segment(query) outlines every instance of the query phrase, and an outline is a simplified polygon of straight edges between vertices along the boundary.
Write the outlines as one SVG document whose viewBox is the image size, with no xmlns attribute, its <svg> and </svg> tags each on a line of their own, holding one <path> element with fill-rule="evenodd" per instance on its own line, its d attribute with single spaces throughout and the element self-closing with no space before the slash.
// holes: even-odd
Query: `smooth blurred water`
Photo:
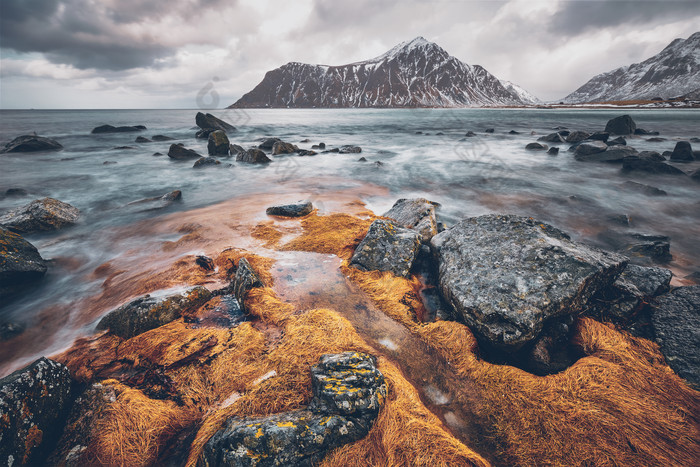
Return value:
<svg viewBox="0 0 700 467">
<path fill-rule="evenodd" d="M 47 195 L 77 206 L 83 212 L 79 226 L 58 233 L 27 236 L 45 258 L 81 256 L 82 267 L 50 274 L 46 282 L 30 296 L 0 307 L 0 319 L 30 322 L 38 310 L 57 302 L 72 302 L 78 296 L 89 295 L 92 285 L 79 277 L 102 263 L 138 245 L 115 243 L 98 232 L 148 218 L 201 207 L 239 196 L 260 193 L 298 193 L 301 186 L 310 198 L 339 189 L 370 184 L 386 188 L 389 194 L 368 196 L 363 200 L 380 215 L 398 198 L 422 196 L 442 203 L 441 218 L 449 225 L 460 218 L 490 212 L 506 212 L 531 216 L 562 228 L 577 239 L 601 245 L 600 234 L 607 229 L 670 235 L 675 268 L 685 271 L 700 269 L 700 249 L 696 248 L 700 222 L 700 185 L 687 177 L 622 175 L 618 164 L 576 162 L 563 142 L 558 156 L 524 150 L 526 144 L 562 125 L 572 130 L 601 131 L 609 119 L 628 112 L 639 127 L 660 132 L 667 141 L 655 143 L 644 137 L 628 138 L 628 144 L 639 150 L 671 151 L 677 140 L 700 137 L 700 113 L 696 110 L 424 109 L 410 110 L 369 109 L 291 110 L 224 110 L 212 112 L 240 129 L 229 136 L 232 142 L 247 148 L 258 144 L 260 138 L 275 136 L 306 149 L 323 140 L 329 148 L 350 144 L 362 146 L 362 154 L 321 154 L 311 157 L 281 156 L 267 166 L 247 165 L 223 158 L 220 166 L 193 170 L 192 161 L 178 162 L 166 157 L 170 142 L 134 143 L 136 136 L 167 135 L 206 156 L 206 140 L 195 139 L 194 118 L 197 110 L 0 111 L 0 143 L 4 144 L 16 136 L 33 132 L 56 139 L 66 148 L 56 153 L 0 154 L 0 213 Z M 177 190 L 183 190 L 183 200 L 162 211 L 142 212 L 127 203 Z M 146 125 L 148 130 L 138 133 L 90 134 L 91 129 L 101 124 L 122 125 Z M 622 189 L 625 180 L 633 180 L 666 190 L 669 196 L 651 197 Z M 628 214 L 633 222 L 628 228 L 608 220 L 616 214 Z M 2 197 L 8 188 L 23 188 L 30 193 L 25 197 Z M 699 161 L 675 165 L 688 172 L 700 167 Z M 464 138 L 466 131 L 475 131 L 478 137 Z M 483 132 L 488 128 L 496 129 L 491 135 Z M 130 146 L 135 149 L 113 149 L 120 146 Z"/>
</svg>

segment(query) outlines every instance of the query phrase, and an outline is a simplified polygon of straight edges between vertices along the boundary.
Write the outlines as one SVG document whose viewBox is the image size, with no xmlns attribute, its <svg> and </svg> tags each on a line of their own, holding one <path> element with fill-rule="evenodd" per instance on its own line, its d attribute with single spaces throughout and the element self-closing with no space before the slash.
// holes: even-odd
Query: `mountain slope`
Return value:
<svg viewBox="0 0 700 467">
<path fill-rule="evenodd" d="M 518 94 L 505 88 L 501 82 L 482 67 L 469 65 L 460 61 L 435 44 L 419 37 L 410 41 L 402 43 L 376 58 L 340 66 L 313 65 L 293 62 L 268 72 L 259 84 L 229 108 L 344 107 L 452 107 L 525 104 Z"/>
<path fill-rule="evenodd" d="M 533 105 L 542 104 L 543 102 L 538 98 L 531 93 L 520 86 L 516 84 L 509 81 L 501 80 L 501 84 L 509 91 L 513 94 L 519 97 L 523 104 Z"/>
<path fill-rule="evenodd" d="M 566 103 L 576 103 L 627 100 L 647 100 L 657 97 L 661 97 L 666 99 L 680 96 L 700 88 L 700 31 L 685 39 L 676 39 L 658 54 L 642 62 L 622 67 L 612 71 L 595 76 L 585 84 L 562 100 Z"/>
</svg>

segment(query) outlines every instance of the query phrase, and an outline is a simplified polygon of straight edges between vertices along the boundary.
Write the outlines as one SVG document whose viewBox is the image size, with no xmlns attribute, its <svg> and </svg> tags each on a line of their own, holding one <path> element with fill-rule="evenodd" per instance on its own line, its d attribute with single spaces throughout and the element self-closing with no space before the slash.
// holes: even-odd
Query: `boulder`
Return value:
<svg viewBox="0 0 700 467">
<path fill-rule="evenodd" d="M 561 134 L 557 132 L 558 133 L 552 133 L 548 135 L 538 138 L 538 141 L 551 142 L 565 142 L 566 140 L 562 136 Z"/>
<path fill-rule="evenodd" d="M 259 418 L 231 418 L 205 445 L 200 458 L 200 465 L 240 465 L 273 466 L 284 465 L 307 466 L 317 465 L 329 451 L 367 435 L 387 397 L 387 386 L 383 376 L 376 367 L 376 360 L 369 355 L 356 352 L 346 352 L 341 354 L 322 355 L 318 365 L 312 368 L 313 398 L 308 408 Z"/>
<path fill-rule="evenodd" d="M 634 233 L 630 235 L 631 241 L 624 248 L 624 253 L 630 256 L 648 258 L 655 262 L 663 264 L 672 260 L 672 256 L 670 253 L 670 240 L 669 236 Z"/>
<path fill-rule="evenodd" d="M 229 147 L 229 153 L 233 156 L 237 156 L 238 154 L 245 153 L 246 151 L 242 146 L 235 144 L 230 144 Z"/>
<path fill-rule="evenodd" d="M 263 164 L 271 162 L 271 160 L 264 152 L 259 149 L 250 149 L 244 152 L 239 152 L 236 156 L 236 161 L 240 162 L 256 164 Z"/>
<path fill-rule="evenodd" d="M 358 146 L 349 145 L 345 145 L 340 147 L 338 152 L 341 154 L 351 154 L 360 153 L 362 152 L 362 148 Z"/>
<path fill-rule="evenodd" d="M 411 229 L 403 227 L 392 221 L 378 219 L 371 224 L 367 234 L 357 247 L 350 261 L 350 265 L 361 270 L 368 271 L 378 270 L 383 271 L 389 271 L 398 276 L 407 277 L 418 254 L 420 247 L 421 234 Z"/>
<path fill-rule="evenodd" d="M 475 137 L 477 136 L 475 132 L 471 131 L 468 131 L 465 135 L 465 137 Z"/>
<path fill-rule="evenodd" d="M 314 156 L 318 154 L 318 153 L 312 150 L 299 150 L 297 154 L 301 157 L 308 156 Z"/>
<path fill-rule="evenodd" d="M 677 142 L 671 155 L 669 160 L 676 162 L 690 162 L 695 160 L 692 148 L 688 141 L 681 141 Z"/>
<path fill-rule="evenodd" d="M 170 141 L 174 140 L 174 138 L 163 135 L 155 135 L 153 136 L 152 137 L 152 141 L 161 142 L 166 141 Z"/>
<path fill-rule="evenodd" d="M 659 132 L 657 131 L 648 131 L 644 129 L 640 128 L 636 128 L 634 131 L 634 134 L 637 135 L 659 135 Z"/>
<path fill-rule="evenodd" d="M 565 141 L 568 143 L 577 143 L 585 140 L 589 138 L 591 135 L 590 133 L 583 131 L 572 131 L 567 137 L 566 135 Z"/>
<path fill-rule="evenodd" d="M 534 142 L 527 144 L 525 147 L 526 150 L 547 150 L 548 146 L 546 144 L 536 143 L 538 142 Z"/>
<path fill-rule="evenodd" d="M 586 139 L 597 141 L 600 141 L 607 142 L 609 138 L 610 134 L 611 133 L 605 132 L 596 132 L 592 134 Z"/>
<path fill-rule="evenodd" d="M 207 113 L 197 112 L 195 120 L 197 126 L 203 130 L 220 130 L 224 132 L 231 132 L 236 131 L 236 128 L 232 125 L 218 118 L 211 114 Z"/>
<path fill-rule="evenodd" d="M 678 288 L 657 298 L 652 318 L 653 326 L 657 342 L 669 365 L 675 372 L 697 388 L 700 388 L 700 335 L 700 286 L 688 286 Z"/>
<path fill-rule="evenodd" d="M 495 129 L 493 128 L 489 128 L 485 130 L 485 133 L 494 133 Z"/>
<path fill-rule="evenodd" d="M 275 216 L 292 217 L 299 217 L 304 216 L 312 212 L 313 206 L 311 202 L 306 200 L 288 204 L 271 206 L 266 209 L 266 214 Z"/>
<path fill-rule="evenodd" d="M 656 151 L 643 151 L 638 153 L 639 156 L 643 158 L 649 159 L 655 161 L 664 161 L 667 159 L 663 155 Z"/>
<path fill-rule="evenodd" d="M 230 144 L 229 140 L 224 131 L 220 130 L 212 131 L 208 136 L 208 145 L 207 147 L 209 155 L 222 155 L 226 156 L 229 155 L 229 148 Z"/>
<path fill-rule="evenodd" d="M 55 151 L 63 149 L 63 146 L 55 140 L 35 135 L 26 135 L 20 136 L 7 143 L 0 153 L 13 153 L 26 152 L 49 151 Z"/>
<path fill-rule="evenodd" d="M 296 145 L 282 141 L 276 141 L 272 147 L 272 155 L 289 154 L 297 152 L 300 149 Z"/>
<path fill-rule="evenodd" d="M 135 142 L 140 143 L 149 143 L 153 141 L 143 136 L 138 136 L 135 140 Z"/>
<path fill-rule="evenodd" d="M 264 285 L 246 258 L 241 258 L 238 263 L 236 273 L 228 288 L 228 292 L 234 296 L 244 311 L 246 310 L 245 303 L 247 292 L 253 288 L 264 287 Z"/>
<path fill-rule="evenodd" d="M 558 155 L 559 151 L 559 148 L 557 147 L 551 147 L 547 152 L 548 155 Z"/>
<path fill-rule="evenodd" d="M 116 127 L 108 124 L 95 127 L 91 132 L 92 134 L 115 133 L 133 132 L 142 131 L 147 129 L 144 125 L 126 126 L 122 126 Z"/>
<path fill-rule="evenodd" d="M 178 160 L 183 160 L 198 159 L 202 157 L 200 154 L 192 150 L 188 149 L 183 146 L 176 144 L 171 144 L 168 152 L 168 156 L 173 159 Z"/>
<path fill-rule="evenodd" d="M 601 152 L 585 154 L 581 154 L 575 153 L 575 159 L 579 161 L 592 162 L 590 161 L 601 162 L 622 162 L 626 156 L 637 154 L 637 150 L 631 147 L 625 146 L 612 146 Z"/>
<path fill-rule="evenodd" d="M 0 300 L 4 301 L 9 297 L 15 295 L 28 286 L 42 279 L 47 271 L 47 266 L 36 248 L 30 243 L 23 239 L 20 235 L 0 227 Z"/>
<path fill-rule="evenodd" d="M 465 321 L 481 343 L 486 347 L 509 354 L 536 340 L 546 323 L 580 313 L 594 294 L 612 283 L 623 270 L 627 262 L 624 257 L 571 241 L 567 234 L 549 225 L 525 217 L 492 214 L 465 219 L 449 229 L 433 237 L 431 244 L 438 260 L 440 290 L 444 298 Z"/>
<path fill-rule="evenodd" d="M 222 163 L 221 162 L 213 157 L 202 157 L 196 161 L 193 165 L 193 168 L 201 168 L 211 166 L 219 165 Z"/>
<path fill-rule="evenodd" d="M 682 170 L 648 156 L 638 154 L 624 157 L 622 168 L 623 172 L 641 172 L 671 175 L 687 175 Z"/>
<path fill-rule="evenodd" d="M 609 140 L 605 143 L 609 146 L 614 146 L 627 145 L 627 142 L 625 138 L 621 136 L 618 137 L 614 139 L 610 140 Z"/>
<path fill-rule="evenodd" d="M 385 212 L 382 216 L 392 219 L 404 227 L 412 229 L 420 233 L 423 242 L 429 242 L 432 237 L 438 233 L 438 225 L 436 215 L 436 210 L 440 204 L 423 198 L 417 198 L 415 199 L 399 199 L 392 207 L 389 211 Z"/>
<path fill-rule="evenodd" d="M 282 141 L 278 138 L 272 137 L 274 138 L 267 138 L 262 141 L 258 146 L 258 149 L 267 150 L 272 150 L 273 147 L 276 142 Z"/>
<path fill-rule="evenodd" d="M 311 148 L 312 149 L 317 149 L 322 150 L 326 148 L 326 144 L 324 142 L 320 142 L 320 143 L 316 145 L 312 145 Z"/>
<path fill-rule="evenodd" d="M 636 129 L 636 125 L 632 118 L 628 115 L 624 115 L 612 119 L 607 122 L 606 126 L 604 131 L 611 134 L 616 135 L 629 135 L 634 134 Z"/>
<path fill-rule="evenodd" d="M 638 192 L 650 196 L 666 196 L 668 193 L 665 191 L 655 187 L 647 185 L 632 181 L 626 181 L 621 185 L 625 190 Z"/>
<path fill-rule="evenodd" d="M 601 141 L 594 141 L 585 141 L 577 145 L 574 152 L 575 157 L 579 160 L 581 160 L 577 158 L 588 156 L 605 151 L 609 148 L 605 143 Z"/>
<path fill-rule="evenodd" d="M 32 233 L 44 231 L 52 231 L 60 229 L 64 227 L 74 225 L 78 220 L 80 213 L 78 209 L 68 204 L 52 198 L 43 198 L 11 211 L 0 217 L 0 225 L 9 230 L 19 233 Z"/>
<path fill-rule="evenodd" d="M 43 465 L 49 450 L 55 443 L 62 430 L 63 424 L 70 404 L 71 388 L 71 380 L 69 370 L 62 364 L 43 357 L 28 366 L 0 379 L 0 463 L 7 466 L 18 465 Z"/>
<path fill-rule="evenodd" d="M 207 302 L 213 295 L 204 287 L 196 286 L 182 293 L 158 298 L 147 295 L 138 298 L 110 312 L 101 319 L 97 326 L 97 330 L 108 330 L 113 334 L 123 338 L 128 339 L 166 324 L 179 318 L 185 310 L 195 309 Z"/>
</svg>

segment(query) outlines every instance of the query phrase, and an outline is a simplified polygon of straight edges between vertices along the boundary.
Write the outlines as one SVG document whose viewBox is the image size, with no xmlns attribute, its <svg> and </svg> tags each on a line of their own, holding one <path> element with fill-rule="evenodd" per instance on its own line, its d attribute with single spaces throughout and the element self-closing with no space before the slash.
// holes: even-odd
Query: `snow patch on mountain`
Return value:
<svg viewBox="0 0 700 467">
<path fill-rule="evenodd" d="M 501 84 L 509 91 L 513 94 L 517 96 L 524 104 L 533 105 L 538 105 L 544 102 L 528 91 L 512 82 L 504 80 L 501 80 Z"/>
</svg>

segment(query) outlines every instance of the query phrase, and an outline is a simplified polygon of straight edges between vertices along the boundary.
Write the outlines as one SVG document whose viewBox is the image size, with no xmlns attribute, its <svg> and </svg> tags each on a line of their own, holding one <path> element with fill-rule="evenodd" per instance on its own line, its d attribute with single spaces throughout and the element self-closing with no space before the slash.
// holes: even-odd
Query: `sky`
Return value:
<svg viewBox="0 0 700 467">
<path fill-rule="evenodd" d="M 470 65 L 480 65 L 500 79 L 512 81 L 545 101 L 559 100 L 597 74 L 640 61 L 657 53 L 676 38 L 686 38 L 700 29 L 700 0 L 547 0 L 483 0 L 479 1 L 435 0 L 0 0 L 0 109 L 33 108 L 219 108 L 230 105 L 260 82 L 266 72 L 291 61 L 332 65 L 339 65 L 376 57 L 399 43 L 421 35 Z"/>
</svg>

